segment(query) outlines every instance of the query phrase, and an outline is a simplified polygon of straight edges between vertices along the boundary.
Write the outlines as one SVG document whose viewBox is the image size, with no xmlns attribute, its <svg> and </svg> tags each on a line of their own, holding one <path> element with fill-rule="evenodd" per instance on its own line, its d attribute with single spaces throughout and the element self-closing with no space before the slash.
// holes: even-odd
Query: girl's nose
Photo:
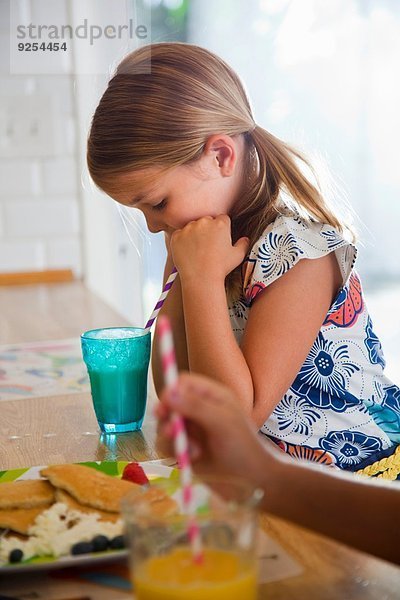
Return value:
<svg viewBox="0 0 400 600">
<path fill-rule="evenodd" d="M 148 226 L 149 231 L 152 233 L 158 233 L 160 232 L 164 230 L 161 228 L 153 228 Z"/>
<path fill-rule="evenodd" d="M 145 214 L 145 218 L 148 230 L 152 233 L 157 233 L 163 230 L 160 223 L 156 223 L 153 219 L 151 219 L 146 215 Z"/>
</svg>

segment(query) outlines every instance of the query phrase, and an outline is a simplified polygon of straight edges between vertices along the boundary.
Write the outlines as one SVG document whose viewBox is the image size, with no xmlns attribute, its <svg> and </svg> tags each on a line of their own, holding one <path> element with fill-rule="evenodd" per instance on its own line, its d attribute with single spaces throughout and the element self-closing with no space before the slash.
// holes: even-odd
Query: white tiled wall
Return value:
<svg viewBox="0 0 400 600">
<path fill-rule="evenodd" d="M 141 249 L 147 247 L 141 234 L 133 226 L 128 237 L 114 203 L 91 184 L 86 165 L 86 140 L 93 113 L 106 86 L 111 72 L 128 47 L 123 44 L 110 56 L 109 45 L 97 47 L 95 53 L 86 55 L 78 41 L 73 40 L 74 61 L 57 67 L 54 75 L 10 75 L 7 39 L 8 16 L 5 7 L 7 0 L 0 1 L 0 272 L 9 271 L 63 268 L 72 268 L 78 276 L 83 271 L 85 285 L 135 325 L 142 325 L 145 319 L 141 289 L 146 286 Z M 27 23 L 41 21 L 48 24 L 57 17 L 56 21 L 82 23 L 84 17 L 95 23 L 122 23 L 135 16 L 134 3 L 123 0 L 106 2 L 71 0 L 11 0 L 11 6 L 21 11 L 17 17 Z M 42 142 L 40 151 L 31 152 L 32 140 L 28 143 L 23 134 L 21 143 L 11 153 L 1 140 L 2 116 L 1 101 L 8 104 L 8 110 L 22 114 L 24 119 L 29 112 L 28 129 L 34 118 L 43 118 L 47 128 L 40 128 Z M 47 73 L 51 72 L 51 55 L 42 55 L 40 65 Z M 74 75 L 69 74 L 74 62 Z M 24 97 L 28 102 L 22 108 Z"/>
<path fill-rule="evenodd" d="M 13 75 L 9 72 L 8 49 L 5 45 L 0 62 L 0 98 L 13 97 L 26 99 L 28 103 L 21 103 L 21 114 L 38 96 L 48 98 L 52 108 L 49 116 L 53 139 L 48 140 L 48 152 L 20 151 L 17 156 L 0 158 L 0 272 L 7 272 L 71 268 L 78 277 L 82 272 L 79 197 L 80 177 L 76 152 L 76 126 L 73 77 L 67 74 L 49 75 Z M 2 10 L 0 22 L 0 40 L 5 43 L 8 19 Z M 24 0 L 22 9 L 30 11 L 33 5 L 29 0 Z M 57 11 L 63 3 L 68 4 L 66 0 L 57 2 Z M 53 3 L 48 1 L 45 10 L 50 10 Z"/>
</svg>

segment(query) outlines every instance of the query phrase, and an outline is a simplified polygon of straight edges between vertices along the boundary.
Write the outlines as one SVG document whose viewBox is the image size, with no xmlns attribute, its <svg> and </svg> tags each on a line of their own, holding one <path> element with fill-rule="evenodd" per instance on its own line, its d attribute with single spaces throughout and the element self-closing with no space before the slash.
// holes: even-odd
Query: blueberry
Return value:
<svg viewBox="0 0 400 600">
<path fill-rule="evenodd" d="M 107 550 L 107 549 L 109 545 L 109 539 L 104 535 L 97 535 L 97 536 L 93 538 L 92 543 L 94 552 L 99 552 Z"/>
<path fill-rule="evenodd" d="M 79 542 L 75 544 L 74 544 L 71 549 L 71 554 L 73 555 L 77 555 L 89 553 L 93 552 L 94 548 L 93 549 L 93 544 L 90 542 Z"/>
<path fill-rule="evenodd" d="M 109 547 L 112 549 L 121 549 L 125 548 L 125 542 L 124 537 L 123 535 L 119 535 L 110 540 Z"/>
<path fill-rule="evenodd" d="M 23 557 L 23 551 L 20 549 L 14 549 L 10 552 L 9 557 L 9 562 L 12 563 L 17 563 L 21 561 Z"/>
</svg>

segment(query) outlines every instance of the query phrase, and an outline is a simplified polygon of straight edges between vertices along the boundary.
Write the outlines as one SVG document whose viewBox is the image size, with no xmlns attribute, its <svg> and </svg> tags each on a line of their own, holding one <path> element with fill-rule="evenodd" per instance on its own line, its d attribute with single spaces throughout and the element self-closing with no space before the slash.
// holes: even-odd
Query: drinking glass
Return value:
<svg viewBox="0 0 400 600">
<path fill-rule="evenodd" d="M 141 428 L 145 412 L 147 393 L 147 379 L 151 345 L 151 332 L 137 327 L 116 327 L 90 330 L 81 335 L 81 342 L 83 358 L 88 370 L 95 413 L 101 430 L 106 433 L 119 433 L 137 430 Z"/>
<path fill-rule="evenodd" d="M 177 502 L 177 513 L 173 514 L 163 506 L 162 500 L 158 503 L 140 502 L 137 491 L 126 496 L 122 501 L 122 510 L 128 544 L 130 548 L 130 565 L 136 600 L 255 600 L 257 596 L 258 569 L 256 551 L 258 524 L 257 507 L 263 495 L 262 491 L 241 478 L 207 476 L 194 481 L 193 489 L 196 511 L 195 518 L 200 530 L 202 549 L 202 561 L 195 561 L 188 534 L 191 517 L 185 512 L 181 484 L 176 480 L 150 484 L 166 492 Z"/>
</svg>

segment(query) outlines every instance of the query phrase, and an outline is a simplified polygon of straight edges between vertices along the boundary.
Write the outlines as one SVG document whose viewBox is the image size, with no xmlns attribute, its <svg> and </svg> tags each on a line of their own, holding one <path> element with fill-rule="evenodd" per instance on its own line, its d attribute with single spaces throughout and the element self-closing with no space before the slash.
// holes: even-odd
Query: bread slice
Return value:
<svg viewBox="0 0 400 600">
<path fill-rule="evenodd" d="M 120 502 L 123 497 L 134 490 L 141 491 L 141 486 L 125 480 L 110 476 L 87 466 L 74 464 L 52 465 L 41 470 L 41 475 L 49 480 L 54 487 L 59 488 L 66 491 L 76 500 L 83 505 L 102 510 L 115 513 L 120 511 Z"/>
<path fill-rule="evenodd" d="M 28 508 L 33 508 L 43 506 L 49 506 L 54 500 L 54 489 L 48 481 L 38 480 L 23 480 L 19 481 L 0 483 L 0 510 Z"/>
</svg>

